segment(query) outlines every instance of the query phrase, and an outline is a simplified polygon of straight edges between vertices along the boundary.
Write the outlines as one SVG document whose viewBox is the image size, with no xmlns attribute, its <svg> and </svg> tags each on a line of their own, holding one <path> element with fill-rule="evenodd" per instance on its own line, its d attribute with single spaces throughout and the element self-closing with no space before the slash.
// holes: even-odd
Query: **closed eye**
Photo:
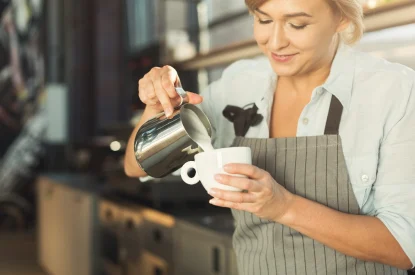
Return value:
<svg viewBox="0 0 415 275">
<path fill-rule="evenodd" d="M 291 23 L 290 22 L 290 26 L 297 30 L 299 30 L 303 29 L 308 25 L 295 25 Z"/>
<path fill-rule="evenodd" d="M 258 19 L 258 22 L 261 24 L 268 24 L 272 23 L 272 20 L 262 20 Z"/>
</svg>

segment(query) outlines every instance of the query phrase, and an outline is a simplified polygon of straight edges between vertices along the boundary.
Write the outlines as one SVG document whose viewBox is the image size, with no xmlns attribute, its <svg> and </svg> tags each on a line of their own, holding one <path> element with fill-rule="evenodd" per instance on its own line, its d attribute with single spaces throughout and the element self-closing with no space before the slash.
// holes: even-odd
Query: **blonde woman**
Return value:
<svg viewBox="0 0 415 275">
<path fill-rule="evenodd" d="M 229 165 L 224 168 L 228 173 L 247 175 L 247 179 L 224 175 L 216 175 L 216 179 L 223 184 L 246 189 L 244 193 L 215 190 L 210 190 L 212 205 L 231 208 L 237 224 L 233 239 L 240 275 L 289 274 L 405 274 L 415 263 L 415 180 L 415 72 L 405 67 L 384 61 L 356 51 L 349 46 L 359 40 L 363 31 L 361 6 L 357 0 L 245 0 L 254 18 L 254 37 L 267 59 L 263 61 L 244 60 L 237 62 L 226 69 L 219 81 L 213 83 L 201 96 L 189 92 L 190 103 L 199 104 L 208 115 L 215 129 L 214 147 L 249 146 L 253 152 L 253 165 Z M 169 114 L 178 100 L 173 84 L 179 79 L 174 68 L 167 66 L 162 68 L 154 68 L 139 81 L 139 96 L 147 106 L 139 127 L 151 116 L 163 109 Z M 239 121 L 249 122 L 249 117 L 230 121 L 221 112 L 231 105 L 242 108 L 250 104 L 264 119 L 241 131 Z M 135 129 L 127 149 L 125 169 L 129 176 L 141 176 L 145 173 L 138 168 L 132 151 Z M 239 112 L 241 116 L 250 112 Z"/>
</svg>

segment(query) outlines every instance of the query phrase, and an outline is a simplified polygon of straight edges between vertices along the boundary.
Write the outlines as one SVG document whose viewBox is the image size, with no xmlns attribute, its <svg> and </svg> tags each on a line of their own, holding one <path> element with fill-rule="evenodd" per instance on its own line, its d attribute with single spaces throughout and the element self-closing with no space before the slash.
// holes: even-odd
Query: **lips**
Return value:
<svg viewBox="0 0 415 275">
<path fill-rule="evenodd" d="M 272 53 L 272 57 L 275 61 L 280 62 L 288 62 L 292 60 L 297 54 L 290 54 L 285 55 Z"/>
</svg>

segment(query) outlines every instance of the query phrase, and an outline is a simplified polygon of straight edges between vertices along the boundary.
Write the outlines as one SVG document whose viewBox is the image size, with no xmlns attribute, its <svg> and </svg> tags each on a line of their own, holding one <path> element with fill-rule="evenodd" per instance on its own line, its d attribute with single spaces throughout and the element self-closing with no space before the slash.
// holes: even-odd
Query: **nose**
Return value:
<svg viewBox="0 0 415 275">
<path fill-rule="evenodd" d="M 289 44 L 289 40 L 286 35 L 284 28 L 281 24 L 275 24 L 270 34 L 270 37 L 268 43 L 268 49 L 272 52 L 277 52 L 281 49 L 286 48 Z"/>
</svg>

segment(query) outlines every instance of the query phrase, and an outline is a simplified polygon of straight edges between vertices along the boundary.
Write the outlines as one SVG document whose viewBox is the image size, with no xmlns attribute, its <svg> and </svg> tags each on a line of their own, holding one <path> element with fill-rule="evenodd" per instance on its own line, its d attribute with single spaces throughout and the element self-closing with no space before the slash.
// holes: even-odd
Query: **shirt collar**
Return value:
<svg viewBox="0 0 415 275">
<path fill-rule="evenodd" d="M 277 76 L 273 70 L 271 65 L 268 59 L 264 56 L 257 60 L 261 63 L 261 65 L 253 69 L 255 71 L 249 71 L 250 75 L 250 79 L 255 83 L 256 89 L 256 97 L 255 104 L 261 109 L 271 102 L 272 104 L 277 80 Z M 258 79 L 252 80 L 252 76 L 256 76 Z"/>
<path fill-rule="evenodd" d="M 335 57 L 332 64 L 330 73 L 328 78 L 324 84 L 323 83 L 323 88 L 338 98 L 341 103 L 345 109 L 349 109 L 354 78 L 355 70 L 355 61 L 356 63 L 354 52 L 352 48 L 348 46 L 341 43 L 338 49 Z"/>
</svg>

